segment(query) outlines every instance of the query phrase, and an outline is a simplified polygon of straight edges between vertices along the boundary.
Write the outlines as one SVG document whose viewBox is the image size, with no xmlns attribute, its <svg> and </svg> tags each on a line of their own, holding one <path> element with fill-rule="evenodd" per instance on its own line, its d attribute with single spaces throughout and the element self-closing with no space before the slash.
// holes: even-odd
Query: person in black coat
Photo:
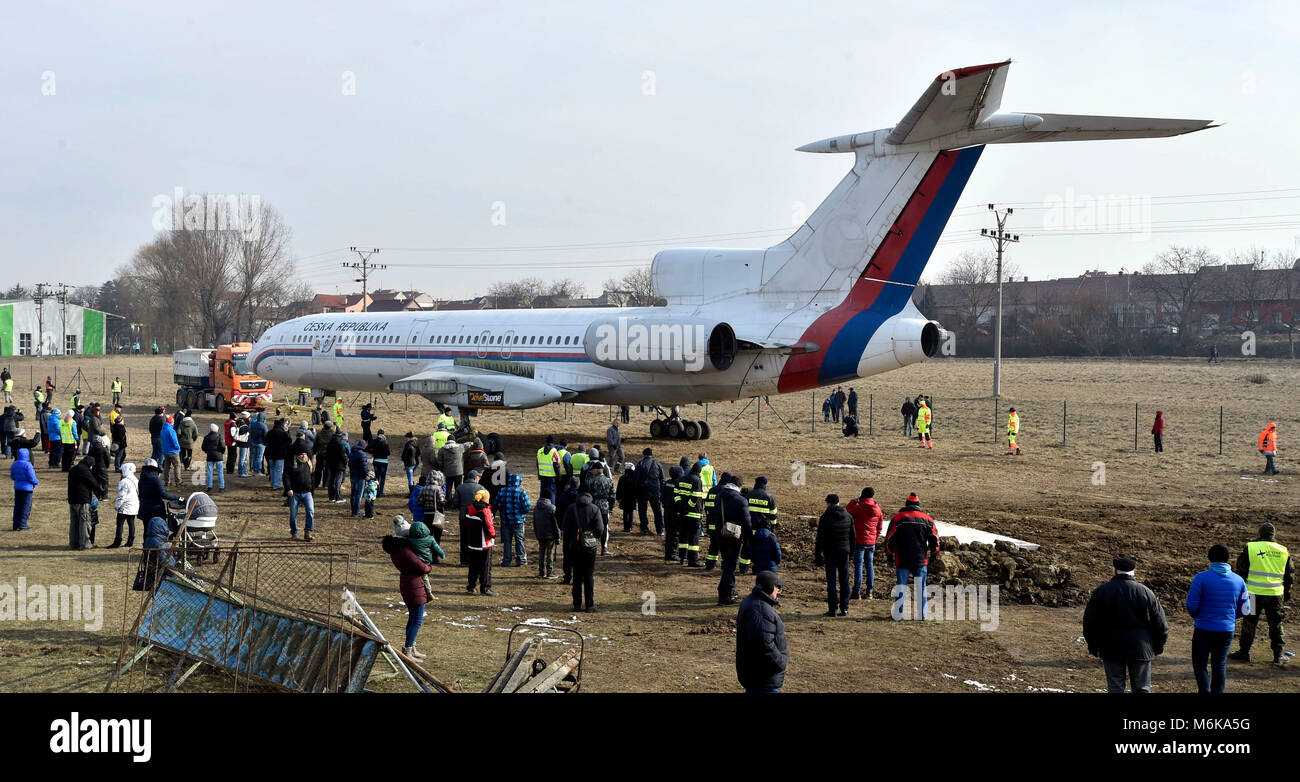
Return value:
<svg viewBox="0 0 1300 782">
<path fill-rule="evenodd" d="M 324 481 L 328 490 L 327 499 L 332 502 L 343 502 L 341 495 L 341 483 L 348 470 L 351 446 L 346 437 L 346 433 L 338 432 L 327 444 L 325 454 L 325 470 Z"/>
<path fill-rule="evenodd" d="M 69 548 L 75 550 L 94 549 L 91 503 L 107 496 L 108 487 L 106 475 L 102 478 L 96 474 L 95 460 L 88 456 L 69 470 L 67 492 L 70 513 Z"/>
<path fill-rule="evenodd" d="M 140 473 L 138 484 L 139 505 L 138 518 L 149 519 L 156 517 L 166 519 L 168 510 L 166 500 L 178 501 L 180 498 L 167 492 L 162 480 L 160 467 L 150 458 L 145 463 Z"/>
<path fill-rule="evenodd" d="M 736 630 L 736 668 L 738 680 L 747 693 L 778 693 L 783 683 L 788 660 L 788 654 L 783 622 L 776 610 L 780 589 L 786 585 L 774 572 L 764 571 L 757 574 L 757 584 L 741 604 L 737 617 Z"/>
<path fill-rule="evenodd" d="M 564 490 L 558 496 L 555 502 L 555 517 L 562 522 L 569 507 L 577 503 L 579 496 L 579 481 L 575 478 L 559 480 L 565 480 Z M 562 584 L 571 584 L 573 563 L 569 555 L 569 548 L 567 544 L 560 547 L 562 562 L 563 575 Z"/>
<path fill-rule="evenodd" d="M 827 616 L 835 616 L 838 607 L 838 616 L 847 616 L 850 597 L 848 575 L 849 559 L 855 543 L 853 520 L 847 509 L 840 505 L 838 495 L 830 494 L 825 499 L 827 508 L 819 519 L 814 552 L 815 564 L 819 566 L 825 565 L 828 607 Z"/>
<path fill-rule="evenodd" d="M 162 427 L 165 422 L 164 407 L 160 406 L 155 409 L 155 414 L 149 419 L 148 428 L 151 444 L 151 458 L 160 462 L 162 457 L 161 452 L 161 433 Z"/>
<path fill-rule="evenodd" d="M 276 420 L 266 435 L 264 444 L 265 448 L 263 456 L 267 463 L 266 467 L 271 488 L 276 489 L 281 488 L 285 464 L 285 460 L 289 458 L 292 440 L 286 428 L 286 421 L 282 418 Z"/>
<path fill-rule="evenodd" d="M 214 474 L 216 476 L 220 490 L 225 491 L 225 474 L 222 467 L 222 462 L 226 449 L 220 427 L 216 424 L 211 424 L 201 443 L 201 449 L 205 456 L 206 482 L 206 489 L 211 491 Z M 143 515 L 141 518 L 150 518 Z"/>
<path fill-rule="evenodd" d="M 369 444 L 365 450 L 372 456 L 372 466 L 378 485 L 376 497 L 381 499 L 384 495 L 388 465 L 391 455 L 391 447 L 386 437 L 383 429 L 379 429 L 375 438 L 371 442 L 367 437 Z"/>
<path fill-rule="evenodd" d="M 594 568 L 602 543 L 605 539 L 606 527 L 603 516 L 594 503 L 591 494 L 581 493 L 575 503 L 568 506 L 562 519 L 561 528 L 568 561 L 572 570 L 572 598 L 574 611 L 582 610 L 585 592 L 585 611 L 589 613 L 595 612 L 594 595 Z M 594 540 L 594 546 L 587 545 L 588 540 Z"/>
<path fill-rule="evenodd" d="M 1125 693 L 1126 675 L 1133 692 L 1149 693 L 1151 689 L 1150 673 L 1151 661 L 1163 652 L 1168 639 L 1169 625 L 1159 600 L 1149 588 L 1135 580 L 1136 561 L 1125 556 L 1113 559 L 1114 577 L 1094 590 L 1083 615 L 1083 632 L 1089 653 L 1102 659 L 1109 693 Z"/>
<path fill-rule="evenodd" d="M 725 472 L 721 477 L 721 486 L 715 498 L 719 509 L 718 535 L 721 560 L 721 573 L 718 589 L 718 605 L 734 605 L 738 599 L 735 586 L 735 576 L 742 548 L 752 532 L 752 524 L 747 498 L 740 493 L 739 485 L 741 478 Z M 728 539 L 722 535 L 727 524 L 735 524 L 740 527 L 740 539 Z"/>
</svg>

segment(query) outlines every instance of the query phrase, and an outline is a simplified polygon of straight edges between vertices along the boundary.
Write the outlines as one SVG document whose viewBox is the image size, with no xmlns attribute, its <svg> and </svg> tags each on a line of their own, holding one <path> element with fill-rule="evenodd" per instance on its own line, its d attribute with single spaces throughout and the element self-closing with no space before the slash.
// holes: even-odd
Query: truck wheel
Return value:
<svg viewBox="0 0 1300 782">
<path fill-rule="evenodd" d="M 186 389 L 181 388 L 177 390 L 176 397 L 176 403 L 178 407 L 184 407 L 188 394 Z"/>
<path fill-rule="evenodd" d="M 227 404 L 222 394 L 217 394 L 215 401 L 215 407 L 218 413 L 227 413 Z"/>
</svg>

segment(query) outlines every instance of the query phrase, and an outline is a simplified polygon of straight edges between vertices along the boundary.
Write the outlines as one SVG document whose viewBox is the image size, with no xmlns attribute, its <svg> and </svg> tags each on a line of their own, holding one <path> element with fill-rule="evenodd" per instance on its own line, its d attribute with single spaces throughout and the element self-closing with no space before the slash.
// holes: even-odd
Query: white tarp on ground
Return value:
<svg viewBox="0 0 1300 782">
<path fill-rule="evenodd" d="M 1008 536 L 996 534 L 956 524 L 936 520 L 935 524 L 940 537 L 956 537 L 960 543 L 966 544 L 977 542 L 991 545 L 997 540 L 1005 540 L 1024 550 L 1037 550 L 1039 545 Z"/>
</svg>

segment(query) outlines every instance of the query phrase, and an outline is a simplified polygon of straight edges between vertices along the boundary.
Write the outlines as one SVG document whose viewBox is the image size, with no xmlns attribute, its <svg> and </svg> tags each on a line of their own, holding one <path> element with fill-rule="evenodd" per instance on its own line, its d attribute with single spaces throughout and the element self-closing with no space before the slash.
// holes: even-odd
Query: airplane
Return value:
<svg viewBox="0 0 1300 782">
<path fill-rule="evenodd" d="M 920 314 L 911 295 L 986 144 L 1170 137 L 1214 127 L 1213 121 L 1031 113 L 997 113 L 1011 60 L 942 72 L 895 127 L 825 139 L 797 148 L 803 152 L 853 154 L 853 167 L 797 231 L 768 249 L 666 249 L 652 260 L 653 287 L 667 306 L 638 307 L 317 314 L 273 325 L 256 341 L 248 358 L 253 371 L 278 383 L 312 387 L 314 395 L 332 396 L 341 390 L 414 393 L 458 412 L 464 422 L 480 409 L 525 409 L 558 402 L 653 406 L 667 415 L 651 423 L 651 437 L 708 438 L 708 423 L 683 418 L 681 405 L 787 393 L 844 383 L 910 365 L 934 355 L 943 335 L 941 324 Z"/>
</svg>

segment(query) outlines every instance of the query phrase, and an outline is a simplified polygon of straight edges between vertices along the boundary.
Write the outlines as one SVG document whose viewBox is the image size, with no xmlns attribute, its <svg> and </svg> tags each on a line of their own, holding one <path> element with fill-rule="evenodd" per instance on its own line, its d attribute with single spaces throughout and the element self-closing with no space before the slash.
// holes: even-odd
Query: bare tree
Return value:
<svg viewBox="0 0 1300 782">
<path fill-rule="evenodd" d="M 616 291 L 627 295 L 630 306 L 653 306 L 659 299 L 653 285 L 653 278 L 651 272 L 651 267 L 647 265 L 631 270 L 620 278 L 611 278 L 604 283 L 603 288 L 607 291 Z"/>
<path fill-rule="evenodd" d="M 995 254 L 990 250 L 977 251 L 967 250 L 960 254 L 939 276 L 939 284 L 954 286 L 959 304 L 956 308 L 960 328 L 968 334 L 973 334 L 978 325 L 992 313 L 997 301 L 997 264 Z M 1013 278 L 1018 275 L 1017 266 L 1004 260 L 1003 269 L 1004 278 Z"/>
<path fill-rule="evenodd" d="M 1152 303 L 1157 314 L 1157 320 L 1162 323 L 1172 319 L 1179 328 L 1179 341 L 1186 345 L 1190 342 L 1192 335 L 1192 314 L 1201 296 L 1207 268 L 1221 262 L 1205 247 L 1189 247 L 1174 245 L 1144 266 L 1140 286 Z"/>
<path fill-rule="evenodd" d="M 1231 322 L 1245 329 L 1255 329 L 1259 324 L 1259 308 L 1263 300 L 1269 298 L 1270 276 L 1261 266 L 1266 254 L 1261 250 L 1252 248 L 1244 252 L 1236 251 L 1229 255 L 1230 267 L 1222 283 L 1222 294 L 1226 303 L 1225 316 Z M 1239 314 L 1235 311 L 1239 308 L 1243 311 Z"/>
<path fill-rule="evenodd" d="M 570 278 L 563 279 L 549 282 L 542 285 L 542 295 L 555 297 L 574 298 L 583 297 L 585 294 L 585 287 L 580 281 Z"/>
<path fill-rule="evenodd" d="M 1300 245 L 1288 251 L 1278 251 L 1268 262 L 1266 266 L 1270 280 L 1269 287 L 1271 297 L 1286 302 L 1291 308 L 1290 316 L 1283 322 L 1287 332 L 1290 358 L 1296 359 L 1295 336 L 1300 310 L 1295 303 L 1300 297 Z"/>
<path fill-rule="evenodd" d="M 488 296 L 493 299 L 493 306 L 508 308 L 526 308 L 531 306 L 532 300 L 541 294 L 543 283 L 538 277 L 528 277 L 514 280 L 508 280 L 491 284 L 488 289 Z"/>
<path fill-rule="evenodd" d="M 260 323 L 266 319 L 266 315 L 288 303 L 290 292 L 285 282 L 296 277 L 296 264 L 288 255 L 288 246 L 291 232 L 277 211 L 268 205 L 260 204 L 258 212 L 251 216 L 252 225 L 244 226 L 240 233 L 232 270 L 236 296 L 233 315 L 234 339 L 238 341 L 252 340 L 261 332 Z"/>
<path fill-rule="evenodd" d="M 31 291 L 19 284 L 15 284 L 4 293 L 4 298 L 9 299 L 28 299 L 32 297 Z"/>
<path fill-rule="evenodd" d="M 1086 353 L 1093 356 L 1101 356 L 1114 343 L 1117 330 L 1117 317 L 1103 297 L 1097 294 L 1082 294 L 1071 303 L 1067 320 L 1069 333 L 1077 345 Z"/>
</svg>

